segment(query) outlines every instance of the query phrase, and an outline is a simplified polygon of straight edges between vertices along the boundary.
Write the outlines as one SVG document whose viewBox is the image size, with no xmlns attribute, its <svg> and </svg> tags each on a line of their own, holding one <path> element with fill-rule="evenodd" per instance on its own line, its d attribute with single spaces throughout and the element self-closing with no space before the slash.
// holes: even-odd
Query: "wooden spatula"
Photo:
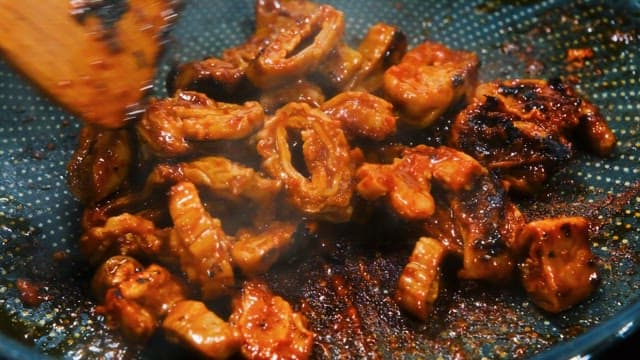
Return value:
<svg viewBox="0 0 640 360">
<path fill-rule="evenodd" d="M 71 112 L 87 122 L 109 128 L 117 128 L 125 123 L 129 114 L 139 103 L 152 81 L 164 31 L 175 18 L 176 1 L 168 0 L 96 0 L 0 0 L 0 52 L 24 74 Z"/>
</svg>

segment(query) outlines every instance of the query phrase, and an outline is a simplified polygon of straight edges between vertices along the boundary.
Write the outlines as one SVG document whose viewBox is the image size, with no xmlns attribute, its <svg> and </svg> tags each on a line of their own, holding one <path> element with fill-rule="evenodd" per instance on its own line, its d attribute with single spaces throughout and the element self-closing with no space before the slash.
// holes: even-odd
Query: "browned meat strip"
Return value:
<svg viewBox="0 0 640 360">
<path fill-rule="evenodd" d="M 359 195 L 368 200 L 375 200 L 379 198 L 386 197 L 393 208 L 402 218 L 409 220 L 425 220 L 435 212 L 435 204 L 431 192 L 432 163 L 429 157 L 417 155 L 409 155 L 394 160 L 393 164 L 379 164 L 365 163 L 358 168 L 356 175 L 358 181 L 356 188 Z"/>
<path fill-rule="evenodd" d="M 474 53 L 452 50 L 440 44 L 431 42 L 426 42 L 408 51 L 399 64 L 391 67 L 384 74 L 384 91 L 394 104 L 404 111 L 405 115 L 402 119 L 415 126 L 422 128 L 427 127 L 432 123 L 450 107 L 465 97 L 470 98 L 475 90 L 477 78 L 478 59 Z"/>
<path fill-rule="evenodd" d="M 340 121 L 346 134 L 351 137 L 359 137 L 368 138 L 373 140 L 380 141 L 395 133 L 396 129 L 396 122 L 397 118 L 393 112 L 393 108 L 392 104 L 381 98 L 366 92 L 361 92 L 351 91 L 341 93 L 322 104 L 321 110 L 334 119 Z"/>
<path fill-rule="evenodd" d="M 318 64 L 339 44 L 344 28 L 343 13 L 328 5 L 320 5 L 302 20 L 290 24 L 273 33 L 269 40 L 254 61 L 250 63 L 246 69 L 246 75 L 253 84 L 260 88 L 267 88 L 289 80 L 302 77 Z"/>
<path fill-rule="evenodd" d="M 241 105 L 214 101 L 201 93 L 184 91 L 178 91 L 174 97 L 152 102 L 148 107 L 143 117 L 136 127 L 142 141 L 155 153 L 160 156 L 178 156 L 193 152 L 193 141 L 211 141 L 223 139 L 237 139 L 246 137 L 262 125 L 264 118 L 264 112 L 259 102 L 249 101 Z"/>
<path fill-rule="evenodd" d="M 514 250 L 510 246 L 517 244 L 516 237 L 524 223 L 524 218 L 516 207 L 512 205 L 501 186 L 490 173 L 475 160 L 466 154 L 448 147 L 431 148 L 424 145 L 407 150 L 407 153 L 421 154 L 428 157 L 433 163 L 433 181 L 445 189 L 445 200 L 452 212 L 455 226 L 462 239 L 463 247 L 463 266 L 457 275 L 461 278 L 503 282 L 511 278 L 515 263 L 512 257 Z"/>
<path fill-rule="evenodd" d="M 170 241 L 170 250 L 179 260 L 181 268 L 185 273 L 189 281 L 199 286 L 202 298 L 208 300 L 230 293 L 234 283 L 234 277 L 230 255 L 231 241 L 223 231 L 220 220 L 211 216 L 204 207 L 194 184 L 187 182 L 180 182 L 172 187 L 170 191 L 169 208 L 174 226 Z"/>
<path fill-rule="evenodd" d="M 408 263 L 403 270 L 398 281 L 398 286 L 396 292 L 396 299 L 404 309 L 413 315 L 425 321 L 431 312 L 438 295 L 440 284 L 441 268 L 440 266 L 446 252 L 446 248 L 436 239 L 425 237 L 421 237 L 417 242 Z"/>
<path fill-rule="evenodd" d="M 365 37 L 359 46 L 357 50 L 361 57 L 361 64 L 355 73 L 343 87 L 343 90 L 352 90 L 377 93 L 383 88 L 383 75 L 388 68 L 394 65 L 398 64 L 407 51 L 407 40 L 405 35 L 401 30 L 394 26 L 383 23 L 379 23 L 370 27 Z"/>
<path fill-rule="evenodd" d="M 200 354 L 209 359 L 227 359 L 235 353 L 239 351 L 241 344 L 241 338 L 239 332 L 213 312 L 207 308 L 205 304 L 199 301 L 188 300 L 184 300 L 177 303 L 171 310 L 162 323 L 162 327 L 168 340 L 177 343 L 183 344 L 195 350 Z"/>
<path fill-rule="evenodd" d="M 356 189 L 361 196 L 370 200 L 387 196 L 391 205 L 400 216 L 408 220 L 420 220 L 425 222 L 424 230 L 433 232 L 425 235 L 434 236 L 443 235 L 447 248 L 454 252 L 462 251 L 463 265 L 458 274 L 461 278 L 502 282 L 510 279 L 515 264 L 512 255 L 522 251 L 516 236 L 524 223 L 524 218 L 518 210 L 508 199 L 504 191 L 488 171 L 474 159 L 464 153 L 448 147 L 435 148 L 421 145 L 407 150 L 391 165 L 364 164 L 357 171 L 358 182 Z M 450 214 L 441 209 L 436 213 L 436 203 L 450 210 Z M 432 183 L 441 191 L 431 191 Z"/>
</svg>

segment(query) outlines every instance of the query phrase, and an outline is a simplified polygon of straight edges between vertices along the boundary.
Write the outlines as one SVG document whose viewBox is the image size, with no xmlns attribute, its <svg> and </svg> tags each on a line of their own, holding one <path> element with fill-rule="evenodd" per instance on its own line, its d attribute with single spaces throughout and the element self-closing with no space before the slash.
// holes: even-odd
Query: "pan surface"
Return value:
<svg viewBox="0 0 640 360">
<path fill-rule="evenodd" d="M 267 278 L 275 290 L 297 305 L 306 297 L 312 326 L 318 335 L 314 355 L 321 358 L 413 357 L 526 358 L 563 358 L 594 353 L 635 330 L 640 320 L 640 57 L 640 1 L 536 1 L 530 0 L 430 1 L 388 0 L 366 1 L 326 1 L 346 13 L 346 40 L 357 45 L 369 26 L 381 21 L 398 25 L 407 34 L 411 46 L 430 38 L 454 48 L 475 51 L 482 61 L 481 80 L 523 77 L 561 78 L 575 83 L 575 87 L 600 109 L 618 137 L 618 147 L 612 157 L 604 159 L 582 154 L 552 180 L 550 191 L 533 200 L 525 200 L 522 206 L 530 217 L 546 215 L 585 215 L 602 226 L 591 247 L 600 258 L 601 287 L 591 299 L 560 315 L 551 316 L 537 309 L 517 286 L 507 289 L 462 282 L 447 287 L 433 319 L 424 324 L 404 316 L 390 298 L 407 252 L 389 249 L 382 230 L 382 241 L 373 245 L 350 239 L 350 229 L 335 228 L 336 256 L 330 259 L 312 254 L 299 255 L 297 260 L 277 267 Z M 62 357 L 67 358 L 177 358 L 182 350 L 166 344 L 159 336 L 144 348 L 124 343 L 117 333 L 107 330 L 86 288 L 92 272 L 77 250 L 81 205 L 70 195 L 66 183 L 65 166 L 77 143 L 80 122 L 52 103 L 0 59 L 0 355 L 10 358 Z M 223 49 L 243 42 L 252 33 L 253 1 L 189 0 L 173 30 L 155 82 L 154 96 L 166 96 L 163 82 L 172 65 L 221 53 Z M 591 49 L 594 55 L 579 66 L 566 61 L 567 49 Z M 30 305 L 20 298 L 17 282 L 37 289 L 37 299 Z M 343 308 L 355 306 L 359 322 L 343 317 Z"/>
</svg>

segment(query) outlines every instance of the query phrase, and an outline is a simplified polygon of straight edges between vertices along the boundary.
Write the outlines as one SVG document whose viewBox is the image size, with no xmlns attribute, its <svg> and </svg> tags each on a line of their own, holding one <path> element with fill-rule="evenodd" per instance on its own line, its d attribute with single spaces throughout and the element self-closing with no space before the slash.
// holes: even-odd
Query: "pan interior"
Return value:
<svg viewBox="0 0 640 360">
<path fill-rule="evenodd" d="M 640 211 L 640 53 L 640 3 L 632 1 L 484 1 L 326 1 L 346 13 L 348 41 L 357 45 L 369 26 L 381 21 L 397 25 L 407 33 L 411 46 L 429 38 L 454 48 L 476 51 L 482 63 L 481 80 L 524 77 L 548 78 L 559 77 L 575 82 L 575 87 L 600 108 L 619 139 L 617 152 L 606 160 L 583 154 L 553 179 L 547 195 L 524 202 L 523 207 L 530 217 L 553 215 L 586 215 L 602 223 L 600 234 L 592 245 L 601 262 L 602 285 L 589 301 L 553 317 L 538 310 L 518 288 L 498 289 L 471 282 L 454 282 L 445 289 L 433 321 L 421 323 L 404 316 L 390 298 L 398 275 L 408 253 L 387 245 L 393 234 L 386 232 L 384 224 L 369 230 L 379 241 L 353 236 L 353 229 L 333 228 L 337 255 L 328 259 L 321 254 L 307 254 L 277 268 L 267 277 L 274 290 L 293 302 L 309 301 L 312 327 L 319 334 L 314 355 L 333 358 L 348 354 L 359 359 L 376 353 L 390 356 L 411 355 L 420 358 L 467 356 L 521 358 L 541 353 L 580 335 L 594 333 L 594 327 L 616 318 L 623 309 L 640 301 Z M 106 329 L 86 289 L 91 271 L 78 252 L 80 204 L 68 193 L 65 166 L 76 145 L 80 122 L 53 104 L 4 63 L 0 62 L 0 319 L 0 342 L 18 341 L 26 346 L 11 353 L 17 357 L 30 356 L 32 352 L 72 358 L 173 358 L 181 351 L 154 337 L 146 348 L 124 343 L 118 334 Z M 154 96 L 165 97 L 164 80 L 172 65 L 221 53 L 223 49 L 243 42 L 252 33 L 253 1 L 188 1 L 172 33 L 155 82 Z M 15 282 L 24 279 L 40 287 L 45 300 L 30 308 L 21 301 Z M 570 67 L 565 58 L 569 48 L 591 48 L 595 55 L 581 67 Z M 360 323 L 343 315 L 348 306 L 356 309 Z M 343 286 L 349 296 L 338 296 L 337 286 Z"/>
</svg>

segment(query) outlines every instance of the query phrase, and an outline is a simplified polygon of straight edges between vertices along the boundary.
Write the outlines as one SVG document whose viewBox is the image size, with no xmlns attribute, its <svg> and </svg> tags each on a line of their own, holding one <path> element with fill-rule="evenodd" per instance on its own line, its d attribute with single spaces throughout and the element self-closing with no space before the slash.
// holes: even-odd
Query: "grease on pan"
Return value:
<svg viewBox="0 0 640 360">
<path fill-rule="evenodd" d="M 482 61 L 483 79 L 526 76 L 547 77 L 559 76 L 576 81 L 576 87 L 601 109 L 619 139 L 617 152 L 608 160 L 583 156 L 553 180 L 559 190 L 547 199 L 567 206 L 559 210 L 532 201 L 528 212 L 591 214 L 601 220 L 602 234 L 592 246 L 602 260 L 603 285 L 591 300 L 561 315 L 549 316 L 538 311 L 518 289 L 499 291 L 465 283 L 446 291 L 436 325 L 413 322 L 389 307 L 388 298 L 402 261 L 375 256 L 385 248 L 366 253 L 348 243 L 339 249 L 349 260 L 314 270 L 313 262 L 297 265 L 298 274 L 309 270 L 315 278 L 328 280 L 326 288 L 308 280 L 303 290 L 325 297 L 336 310 L 348 305 L 335 292 L 336 285 L 347 289 L 362 321 L 376 332 L 360 329 L 338 312 L 325 312 L 319 326 L 341 325 L 338 339 L 320 339 L 321 343 L 341 342 L 357 356 L 365 356 L 373 349 L 391 355 L 400 351 L 422 356 L 467 354 L 471 357 L 530 357 L 571 339 L 614 317 L 628 305 L 640 301 L 640 212 L 639 180 L 640 176 L 640 60 L 636 50 L 640 41 L 637 4 L 620 2 L 612 9 L 605 2 L 519 1 L 438 2 L 434 1 L 373 1 L 369 2 L 327 1 L 346 12 L 348 39 L 357 42 L 373 22 L 381 21 L 396 24 L 406 31 L 413 45 L 426 38 L 457 48 L 475 51 Z M 79 204 L 69 195 L 65 179 L 65 165 L 76 145 L 79 123 L 50 102 L 0 62 L 0 275 L 0 325 L 3 336 L 18 339 L 36 352 L 71 357 L 171 357 L 179 351 L 153 338 L 149 350 L 121 343 L 117 334 L 107 331 L 93 310 L 84 287 L 90 275 L 77 251 Z M 164 79 L 172 64 L 200 58 L 241 42 L 251 33 L 252 1 L 193 1 L 188 3 L 174 31 L 154 86 L 159 96 L 164 96 Z M 48 299 L 28 308 L 19 299 L 15 283 L 19 278 L 30 279 Z M 276 271 L 270 279 L 276 290 L 295 298 L 301 282 Z M 566 50 L 572 48 L 591 48 L 594 54 L 580 67 L 567 68 Z M 325 345 L 326 355 L 338 355 L 342 349 Z M 497 341 L 488 344 L 487 336 Z"/>
</svg>

